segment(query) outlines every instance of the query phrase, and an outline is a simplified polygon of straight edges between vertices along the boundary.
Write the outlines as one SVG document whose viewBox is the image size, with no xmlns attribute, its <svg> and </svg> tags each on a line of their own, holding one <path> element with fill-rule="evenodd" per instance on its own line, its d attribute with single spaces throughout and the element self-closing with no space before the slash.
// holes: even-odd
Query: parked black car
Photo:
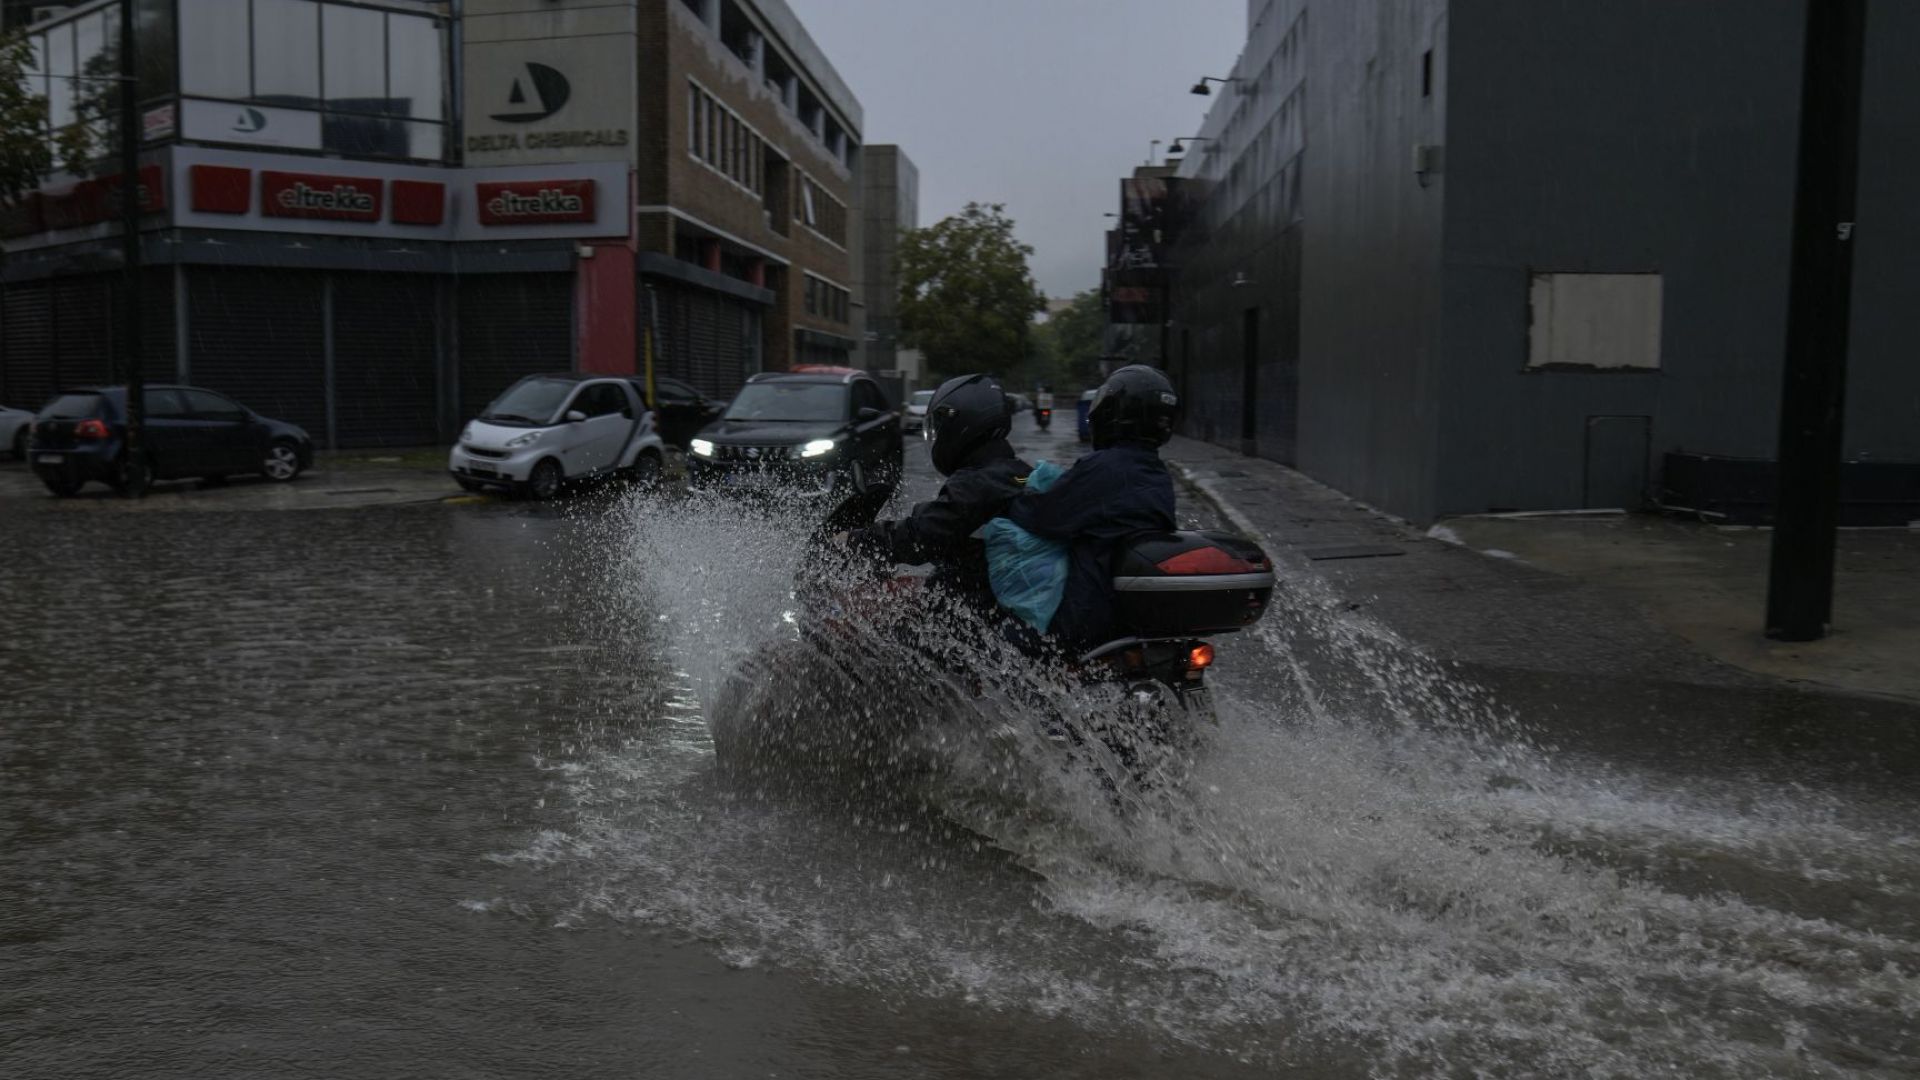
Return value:
<svg viewBox="0 0 1920 1080">
<path fill-rule="evenodd" d="M 725 402 L 707 398 L 697 390 L 682 381 L 656 375 L 654 380 L 656 401 L 651 404 L 656 418 L 656 429 L 666 443 L 682 450 L 688 450 L 691 439 L 721 416 L 726 406 Z M 636 376 L 631 379 L 644 401 L 646 397 L 645 377 Z"/>
<path fill-rule="evenodd" d="M 290 481 L 313 463 L 314 444 L 304 429 L 290 423 L 263 417 L 220 393 L 193 387 L 149 384 L 145 389 L 144 471 L 130 468 L 125 453 L 125 387 L 94 387 L 63 390 L 36 416 L 28 452 L 34 472 L 54 495 L 70 496 L 91 480 L 122 490 L 150 478 L 203 477 L 213 481 L 237 474 L 259 474 L 278 482 Z"/>
<path fill-rule="evenodd" d="M 808 496 L 833 496 L 852 490 L 888 491 L 898 483 L 904 456 L 900 416 L 889 405 L 879 383 L 863 372 L 847 368 L 808 366 L 789 371 L 756 375 L 741 390 L 721 417 L 689 442 L 689 483 L 696 488 L 744 487 L 769 482 Z"/>
</svg>

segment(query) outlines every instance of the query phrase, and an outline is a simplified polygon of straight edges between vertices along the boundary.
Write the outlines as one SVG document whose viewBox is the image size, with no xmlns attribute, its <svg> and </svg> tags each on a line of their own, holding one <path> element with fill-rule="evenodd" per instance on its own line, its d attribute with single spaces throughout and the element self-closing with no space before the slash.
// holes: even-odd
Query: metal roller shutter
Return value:
<svg viewBox="0 0 1920 1080">
<path fill-rule="evenodd" d="M 224 392 L 264 415 L 298 424 L 322 444 L 326 437 L 325 378 L 322 275 L 312 272 L 194 267 L 188 275 L 188 323 L 191 381 L 196 385 Z"/>
<path fill-rule="evenodd" d="M 37 410 L 48 402 L 56 389 L 53 349 L 54 330 L 49 282 L 38 281 L 9 285 L 0 296 L 0 402 L 19 408 Z"/>
<path fill-rule="evenodd" d="M 473 275 L 460 279 L 458 297 L 459 393 L 462 422 L 474 416 L 509 385 L 527 374 L 570 371 L 573 367 L 572 316 L 573 276 L 569 273 Z"/>
<path fill-rule="evenodd" d="M 340 447 L 423 445 L 439 441 L 435 299 L 434 280 L 419 275 L 335 275 L 333 305 L 335 432 Z"/>
<path fill-rule="evenodd" d="M 52 296 L 56 381 L 63 386 L 106 384 L 117 381 L 114 362 L 114 293 L 105 274 L 53 279 Z"/>
<path fill-rule="evenodd" d="M 758 370 L 759 311 L 715 293 L 656 285 L 660 316 L 660 333 L 665 373 L 689 383 L 707 395 L 724 399 L 731 397 L 751 374 Z"/>
</svg>

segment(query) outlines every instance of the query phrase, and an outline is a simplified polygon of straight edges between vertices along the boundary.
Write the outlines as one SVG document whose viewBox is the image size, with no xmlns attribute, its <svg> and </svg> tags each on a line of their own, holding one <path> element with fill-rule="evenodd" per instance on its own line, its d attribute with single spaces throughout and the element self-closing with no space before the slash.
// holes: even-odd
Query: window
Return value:
<svg viewBox="0 0 1920 1080">
<path fill-rule="evenodd" d="M 253 97 L 275 104 L 311 108 L 320 104 L 319 54 L 314 45 L 319 29 L 320 7 L 309 0 L 253 0 Z"/>
<path fill-rule="evenodd" d="M 761 164 L 765 151 L 765 143 L 745 121 L 715 100 L 696 84 L 689 83 L 689 116 L 688 151 L 691 156 L 705 163 L 751 193 L 764 198 L 765 187 Z"/>
<path fill-rule="evenodd" d="M 392 111 L 387 101 L 385 17 L 381 11 L 332 4 L 322 6 L 325 104 L 331 110 L 367 113 L 384 113 Z"/>
<path fill-rule="evenodd" d="M 188 410 L 181 400 L 178 392 L 168 389 L 147 389 L 142 394 L 147 419 L 184 419 L 188 414 Z"/>
<path fill-rule="evenodd" d="M 630 415 L 629 403 L 626 394 L 614 383 L 601 382 L 588 385 L 581 390 L 571 407 L 585 413 L 589 418 L 619 414 Z"/>
<path fill-rule="evenodd" d="M 799 179 L 799 196 L 796 207 L 796 218 L 823 238 L 843 248 L 846 242 L 847 216 L 846 207 L 803 173 Z"/>
<path fill-rule="evenodd" d="M 203 390 L 193 389 L 186 389 L 179 392 L 185 397 L 187 408 L 198 418 L 232 421 L 244 418 L 245 412 L 232 401 L 219 394 Z"/>
<path fill-rule="evenodd" d="M 1659 369 L 1662 314 L 1662 275 L 1655 273 L 1607 274 L 1591 273 L 1534 273 L 1531 284 L 1531 320 L 1527 369 L 1580 369 L 1600 371 L 1649 371 Z"/>
<path fill-rule="evenodd" d="M 885 396 L 875 383 L 864 380 L 857 380 L 854 384 L 856 409 L 871 408 L 886 412 L 888 408 Z"/>
<path fill-rule="evenodd" d="M 441 47 L 441 29 L 432 19 L 389 12 L 387 19 L 390 49 L 388 95 L 395 113 L 419 120 L 441 121 L 445 119 L 445 91 Z"/>
</svg>

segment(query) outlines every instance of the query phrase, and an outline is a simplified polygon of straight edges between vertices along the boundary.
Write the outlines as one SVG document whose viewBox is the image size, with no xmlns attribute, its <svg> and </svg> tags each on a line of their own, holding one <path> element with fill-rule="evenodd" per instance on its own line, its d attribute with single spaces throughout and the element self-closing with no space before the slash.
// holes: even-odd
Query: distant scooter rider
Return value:
<svg viewBox="0 0 1920 1080">
<path fill-rule="evenodd" d="M 1116 548 L 1126 538 L 1145 531 L 1168 531 L 1176 528 L 1173 481 L 1158 451 L 1171 437 L 1178 398 L 1164 374 L 1143 364 L 1118 369 L 1099 389 L 1089 412 L 1093 448 L 1045 491 L 1024 493 L 1007 512 L 1012 521 L 1033 534 L 1068 545 L 1070 562 L 1064 597 L 1048 629 L 1048 634 L 1076 653 L 1121 636 L 1115 617 L 1111 567 Z"/>
<path fill-rule="evenodd" d="M 994 606 L 983 543 L 974 534 L 990 520 L 1006 513 L 1009 505 L 1021 492 L 1031 466 L 1019 459 L 1008 441 L 1013 411 L 1012 401 L 992 376 L 972 373 L 943 382 L 928 404 L 922 435 L 931 443 L 931 462 L 947 480 L 933 500 L 918 504 L 904 520 L 878 522 L 845 535 L 848 545 L 896 564 L 935 564 L 932 582 L 984 611 Z"/>
</svg>

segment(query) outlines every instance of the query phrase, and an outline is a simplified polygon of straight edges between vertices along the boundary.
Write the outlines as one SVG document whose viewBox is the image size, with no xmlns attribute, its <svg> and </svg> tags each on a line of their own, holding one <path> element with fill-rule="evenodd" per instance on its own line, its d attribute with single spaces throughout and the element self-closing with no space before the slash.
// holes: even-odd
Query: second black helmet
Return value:
<svg viewBox="0 0 1920 1080">
<path fill-rule="evenodd" d="M 1103 449 L 1123 440 L 1143 441 L 1157 447 L 1171 439 L 1178 398 L 1171 383 L 1163 373 L 1147 365 L 1128 365 L 1115 371 L 1098 390 L 1089 410 L 1092 441 L 1095 449 Z"/>
<path fill-rule="evenodd" d="M 942 475 L 951 475 L 980 446 L 997 439 L 1005 438 L 1011 429 L 1012 403 L 996 380 L 986 374 L 971 374 L 949 379 L 938 388 L 928 404 L 923 434 L 931 443 L 931 462 Z"/>
</svg>

